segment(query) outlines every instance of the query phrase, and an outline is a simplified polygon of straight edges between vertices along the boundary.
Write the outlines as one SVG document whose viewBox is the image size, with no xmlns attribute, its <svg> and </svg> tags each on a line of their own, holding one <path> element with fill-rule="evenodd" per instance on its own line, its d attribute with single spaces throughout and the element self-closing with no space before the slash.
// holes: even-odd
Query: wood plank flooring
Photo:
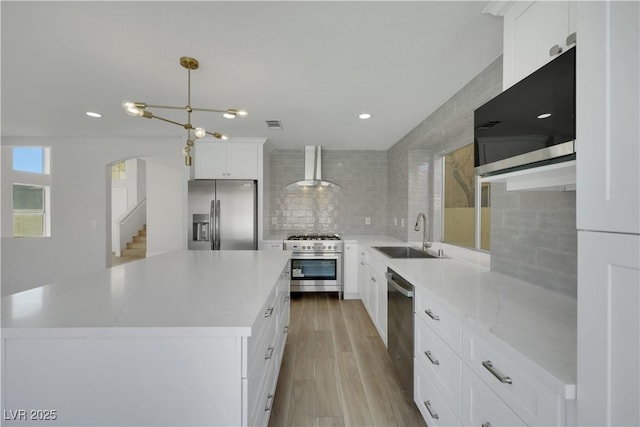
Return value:
<svg viewBox="0 0 640 427">
<path fill-rule="evenodd" d="M 338 300 L 337 294 L 308 293 L 304 294 L 292 294 L 289 333 L 284 354 L 269 425 L 270 427 L 291 426 L 426 426 L 411 397 L 403 391 L 384 345 L 360 300 Z"/>
</svg>

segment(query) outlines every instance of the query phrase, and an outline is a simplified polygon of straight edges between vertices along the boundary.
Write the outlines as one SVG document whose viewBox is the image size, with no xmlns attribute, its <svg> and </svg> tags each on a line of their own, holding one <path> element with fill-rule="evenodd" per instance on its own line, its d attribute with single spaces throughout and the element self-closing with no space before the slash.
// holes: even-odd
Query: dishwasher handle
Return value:
<svg viewBox="0 0 640 427">
<path fill-rule="evenodd" d="M 403 286 L 397 282 L 393 279 L 393 274 L 388 272 L 385 275 L 389 284 L 404 296 L 408 298 L 413 298 L 413 290 L 408 289 Z"/>
</svg>

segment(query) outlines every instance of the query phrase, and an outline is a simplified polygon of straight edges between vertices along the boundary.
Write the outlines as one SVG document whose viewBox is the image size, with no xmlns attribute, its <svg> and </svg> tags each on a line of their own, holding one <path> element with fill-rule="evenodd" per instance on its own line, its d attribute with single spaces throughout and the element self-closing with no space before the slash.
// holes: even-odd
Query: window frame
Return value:
<svg viewBox="0 0 640 427">
<path fill-rule="evenodd" d="M 34 238 L 38 239 L 43 238 L 48 238 L 52 236 L 52 221 L 51 198 L 52 184 L 51 165 L 52 163 L 51 146 L 35 144 L 36 145 L 19 144 L 8 146 L 8 152 L 2 151 L 10 155 L 9 164 L 3 162 L 3 164 L 8 166 L 8 175 L 2 179 L 7 179 L 7 187 L 3 186 L 6 191 L 11 191 L 11 203 L 9 209 L 11 213 L 11 230 L 9 235 L 8 229 L 6 236 L 13 238 Z M 37 236 L 15 235 L 15 228 L 16 214 L 27 214 L 31 213 L 38 214 L 40 210 L 20 209 L 16 209 L 14 205 L 13 194 L 15 186 L 25 186 L 41 188 L 43 191 L 43 207 L 42 211 L 43 219 L 43 225 L 42 234 Z M 42 149 L 42 158 L 43 162 L 42 173 L 24 170 L 18 170 L 14 169 L 15 148 L 38 148 Z"/>
</svg>

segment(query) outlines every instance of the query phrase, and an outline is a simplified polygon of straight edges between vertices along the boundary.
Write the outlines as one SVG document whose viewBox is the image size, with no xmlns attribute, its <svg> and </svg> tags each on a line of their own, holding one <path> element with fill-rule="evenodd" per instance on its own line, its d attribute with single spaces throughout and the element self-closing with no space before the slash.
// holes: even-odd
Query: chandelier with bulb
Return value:
<svg viewBox="0 0 640 427">
<path fill-rule="evenodd" d="M 194 111 L 221 113 L 224 118 L 230 119 L 247 116 L 247 111 L 235 109 L 218 110 L 220 109 L 196 108 L 191 106 L 191 71 L 199 68 L 199 62 L 195 58 L 187 57 L 180 57 L 180 65 L 188 70 L 188 82 L 187 105 L 183 107 L 177 106 L 155 105 L 142 102 L 123 101 L 122 105 L 128 115 L 152 119 L 157 119 L 183 127 L 187 132 L 187 140 L 183 151 L 185 158 L 185 164 L 190 167 L 192 163 L 192 157 L 191 155 L 195 140 L 210 135 L 218 139 L 224 140 L 228 139 L 227 135 L 217 132 L 211 132 L 202 127 L 194 127 L 191 122 L 191 115 Z M 183 110 L 187 112 L 187 122 L 183 123 L 177 122 L 157 115 L 150 111 L 149 108 Z"/>
</svg>

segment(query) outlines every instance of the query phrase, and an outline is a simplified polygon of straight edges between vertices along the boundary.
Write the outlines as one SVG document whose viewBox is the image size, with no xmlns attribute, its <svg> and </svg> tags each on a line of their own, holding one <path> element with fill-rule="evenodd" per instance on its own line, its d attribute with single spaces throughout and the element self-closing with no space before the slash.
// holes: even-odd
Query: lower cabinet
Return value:
<svg viewBox="0 0 640 427">
<path fill-rule="evenodd" d="M 484 336 L 468 321 L 463 322 L 435 296 L 423 288 L 417 287 L 415 293 L 415 318 L 414 399 L 428 426 L 455 425 L 492 427 L 499 426 L 519 426 L 523 425 L 552 426 L 567 425 L 567 401 L 561 391 L 561 384 L 548 379 L 550 374 L 495 338 Z"/>
<path fill-rule="evenodd" d="M 3 426 L 34 426 L 143 425 L 267 426 L 288 330 L 290 303 L 289 263 L 287 263 L 260 312 L 251 324 L 251 335 L 247 337 L 246 326 L 238 330 L 234 327 L 152 328 L 69 328 L 34 330 L 27 336 L 11 336 L 11 331 L 3 330 L 2 345 L 2 393 Z M 26 419 L 28 409 L 33 409 L 42 419 Z"/>
<path fill-rule="evenodd" d="M 358 292 L 361 300 L 365 307 L 369 306 L 368 305 L 368 288 L 369 278 L 367 270 L 367 250 L 360 246 L 358 248 Z"/>
<path fill-rule="evenodd" d="M 344 299 L 359 299 L 359 289 L 358 276 L 359 272 L 358 265 L 358 245 L 353 242 L 346 242 L 344 246 L 343 267 L 343 295 Z"/>
<path fill-rule="evenodd" d="M 462 424 L 465 426 L 476 426 L 493 427 L 526 426 L 526 424 L 467 366 L 464 367 L 462 390 L 463 397 L 462 401 L 464 406 Z"/>
<path fill-rule="evenodd" d="M 359 287 L 361 299 L 382 339 L 387 346 L 387 286 L 386 275 L 387 265 L 381 255 L 371 250 L 361 248 L 359 252 Z"/>
<path fill-rule="evenodd" d="M 280 278 L 279 282 L 272 292 L 262 310 L 263 314 L 256 319 L 252 328 L 252 335 L 248 340 L 247 346 L 248 374 L 242 383 L 245 385 L 243 395 L 248 403 L 244 409 L 248 411 L 245 425 L 254 426 L 267 426 L 270 415 L 279 371 L 288 332 L 290 305 L 289 270 L 288 264 Z"/>
<path fill-rule="evenodd" d="M 435 385 L 435 379 L 425 372 L 421 366 L 416 366 L 414 370 L 414 394 L 415 402 L 429 427 L 443 426 L 460 426 L 461 423 L 452 410 L 446 400 L 441 394 Z"/>
</svg>

